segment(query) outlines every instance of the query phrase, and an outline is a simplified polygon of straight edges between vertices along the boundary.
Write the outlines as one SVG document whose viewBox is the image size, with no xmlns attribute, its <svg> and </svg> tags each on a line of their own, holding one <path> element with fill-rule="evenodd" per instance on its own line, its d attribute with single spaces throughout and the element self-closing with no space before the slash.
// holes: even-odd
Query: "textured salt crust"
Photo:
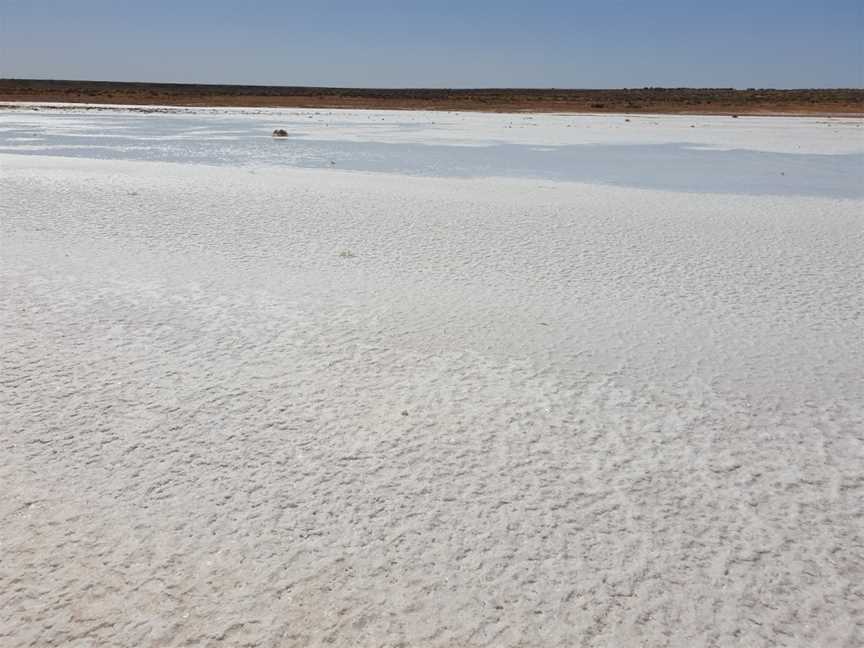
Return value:
<svg viewBox="0 0 864 648">
<path fill-rule="evenodd" d="M 861 201 L 681 194 L 525 180 L 451 180 L 321 171 L 210 168 L 167 164 L 0 156 L 0 278 L 2 353 L 0 404 L 0 645 L 9 646 L 857 646 L 864 644 L 863 401 L 861 392 L 864 243 Z"/>
</svg>

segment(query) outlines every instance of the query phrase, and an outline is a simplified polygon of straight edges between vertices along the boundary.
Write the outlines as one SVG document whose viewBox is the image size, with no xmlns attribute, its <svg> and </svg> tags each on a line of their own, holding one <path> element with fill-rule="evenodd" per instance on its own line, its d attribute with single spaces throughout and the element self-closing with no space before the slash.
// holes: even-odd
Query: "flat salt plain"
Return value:
<svg viewBox="0 0 864 648">
<path fill-rule="evenodd" d="M 860 646 L 864 644 L 864 341 L 864 128 L 850 119 L 198 109 L 152 114 L 24 107 L 0 111 L 0 371 L 0 646 Z M 276 126 L 290 131 L 285 141 L 269 137 Z"/>
</svg>

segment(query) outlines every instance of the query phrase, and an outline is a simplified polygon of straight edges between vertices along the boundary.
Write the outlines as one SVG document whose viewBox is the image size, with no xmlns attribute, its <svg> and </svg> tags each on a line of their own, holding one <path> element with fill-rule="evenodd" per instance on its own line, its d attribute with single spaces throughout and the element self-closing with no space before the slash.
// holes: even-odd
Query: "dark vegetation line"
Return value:
<svg viewBox="0 0 864 648">
<path fill-rule="evenodd" d="M 864 114 L 864 90 L 851 88 L 825 89 L 794 89 L 668 88 L 651 87 L 628 89 L 535 89 L 513 88 L 455 89 L 416 89 L 190 84 L 54 80 L 0 79 L 0 101 L 63 101 L 67 102 L 226 106 L 416 108 L 474 110 L 523 110 L 557 112 L 684 112 L 757 114 L 761 113 L 848 114 Z"/>
</svg>

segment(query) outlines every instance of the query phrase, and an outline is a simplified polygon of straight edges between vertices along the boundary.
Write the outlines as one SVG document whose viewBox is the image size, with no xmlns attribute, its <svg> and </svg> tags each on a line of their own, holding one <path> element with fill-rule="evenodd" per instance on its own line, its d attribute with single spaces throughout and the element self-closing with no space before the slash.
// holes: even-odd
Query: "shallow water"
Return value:
<svg viewBox="0 0 864 648">
<path fill-rule="evenodd" d="M 152 161 L 237 166 L 283 166 L 301 168 L 329 168 L 438 177 L 521 177 L 691 192 L 864 198 L 864 154 L 806 154 L 743 150 L 725 150 L 694 146 L 688 143 L 534 146 L 490 140 L 479 146 L 387 142 L 387 133 L 434 128 L 434 123 L 405 123 L 396 119 L 384 125 L 372 122 L 364 126 L 375 141 L 323 139 L 297 134 L 278 140 L 270 136 L 274 120 L 271 116 L 200 114 L 183 115 L 111 113 L 105 114 L 45 113 L 38 114 L 6 114 L 0 124 L 0 152 L 13 154 Z M 358 127 L 335 119 L 317 126 L 332 133 L 345 126 Z M 292 120 L 280 118 L 277 125 L 310 127 L 298 114 Z"/>
</svg>

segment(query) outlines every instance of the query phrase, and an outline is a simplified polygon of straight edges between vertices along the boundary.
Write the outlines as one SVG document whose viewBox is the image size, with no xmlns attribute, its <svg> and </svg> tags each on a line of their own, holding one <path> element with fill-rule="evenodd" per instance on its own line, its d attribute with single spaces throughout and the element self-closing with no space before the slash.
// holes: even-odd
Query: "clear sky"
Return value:
<svg viewBox="0 0 864 648">
<path fill-rule="evenodd" d="M 864 83 L 862 0 L 525 0 L 427 1 L 395 0 L 171 0 L 0 0 L 0 77 L 388 87 L 590 87 L 695 86 L 726 87 L 861 87 Z"/>
</svg>

